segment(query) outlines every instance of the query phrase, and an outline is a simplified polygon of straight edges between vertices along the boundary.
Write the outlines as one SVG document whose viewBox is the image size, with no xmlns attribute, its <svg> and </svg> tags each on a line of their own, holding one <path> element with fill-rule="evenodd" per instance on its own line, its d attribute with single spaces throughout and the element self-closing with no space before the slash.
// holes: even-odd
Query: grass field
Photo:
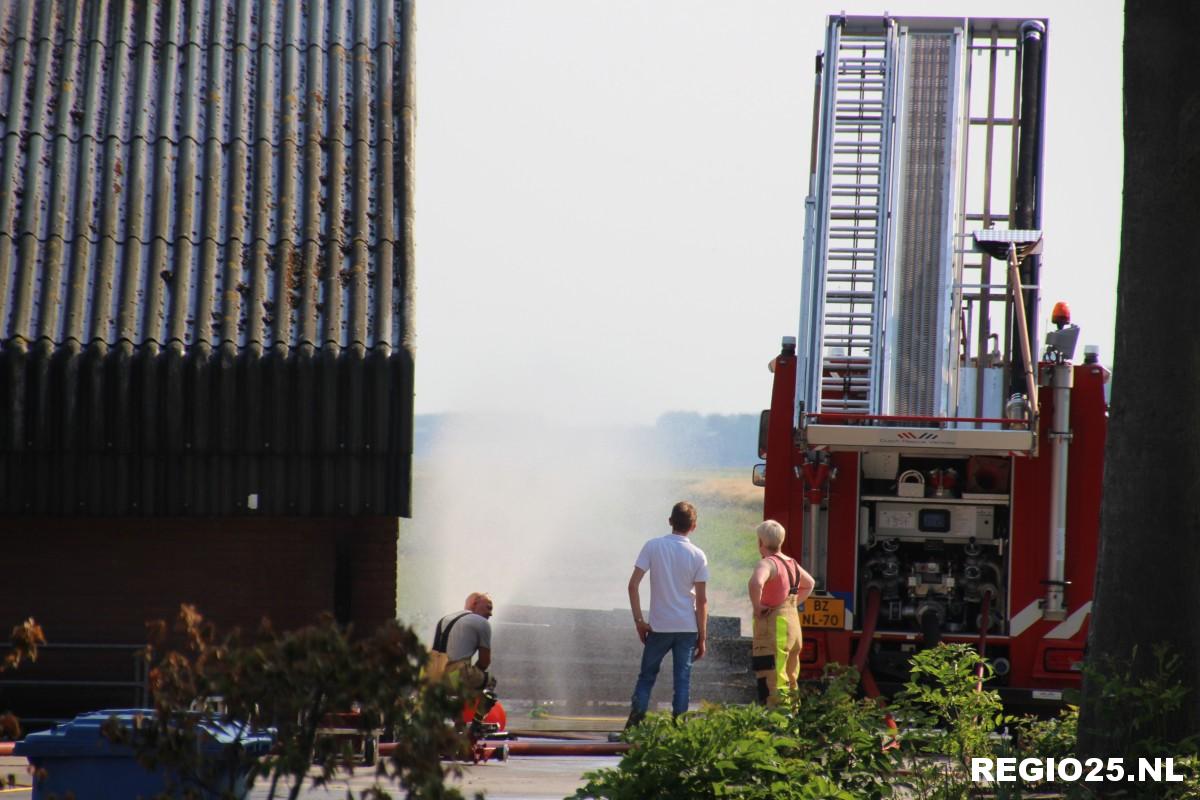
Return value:
<svg viewBox="0 0 1200 800">
<path fill-rule="evenodd" d="M 754 529 L 762 520 L 762 489 L 751 484 L 749 469 L 732 471 L 700 472 L 684 476 L 680 494 L 696 504 L 699 517 L 695 540 L 708 556 L 710 567 L 710 613 L 728 616 L 737 616 L 743 618 L 743 632 L 748 635 L 749 605 L 746 586 L 753 566 L 759 559 Z"/>
</svg>

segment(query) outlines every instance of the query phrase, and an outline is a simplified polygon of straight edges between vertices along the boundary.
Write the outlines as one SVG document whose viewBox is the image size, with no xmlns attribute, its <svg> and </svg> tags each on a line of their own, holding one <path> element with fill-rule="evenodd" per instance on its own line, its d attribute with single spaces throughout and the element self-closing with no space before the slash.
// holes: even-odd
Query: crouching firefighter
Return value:
<svg viewBox="0 0 1200 800">
<path fill-rule="evenodd" d="M 813 591 L 815 583 L 811 575 L 793 559 L 780 552 L 786 534 L 783 525 L 773 520 L 767 520 L 757 527 L 758 548 L 762 558 L 755 567 L 748 585 L 749 595 L 753 610 L 752 668 L 756 676 L 758 701 L 769 706 L 779 705 L 782 691 L 794 691 L 798 684 L 802 638 L 798 607 Z"/>
<path fill-rule="evenodd" d="M 473 740 L 481 738 L 483 733 L 483 721 L 496 703 L 495 679 L 487 674 L 491 661 L 491 628 L 489 620 L 493 613 L 493 601 L 486 593 L 474 592 L 467 597 L 463 610 L 446 615 L 437 624 L 426 672 L 426 679 L 432 681 L 444 680 L 453 686 L 479 692 L 480 696 L 469 732 Z"/>
</svg>

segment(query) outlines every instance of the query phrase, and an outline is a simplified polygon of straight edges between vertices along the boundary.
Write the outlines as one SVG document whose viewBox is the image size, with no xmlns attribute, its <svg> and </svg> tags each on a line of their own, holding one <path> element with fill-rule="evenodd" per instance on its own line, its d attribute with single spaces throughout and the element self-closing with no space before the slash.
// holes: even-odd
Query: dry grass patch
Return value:
<svg viewBox="0 0 1200 800">
<path fill-rule="evenodd" d="M 709 476 L 691 481 L 685 485 L 685 495 L 695 497 L 698 503 L 713 502 L 724 505 L 752 507 L 760 511 L 763 503 L 763 489 L 752 485 L 748 472 L 744 474 Z"/>
</svg>

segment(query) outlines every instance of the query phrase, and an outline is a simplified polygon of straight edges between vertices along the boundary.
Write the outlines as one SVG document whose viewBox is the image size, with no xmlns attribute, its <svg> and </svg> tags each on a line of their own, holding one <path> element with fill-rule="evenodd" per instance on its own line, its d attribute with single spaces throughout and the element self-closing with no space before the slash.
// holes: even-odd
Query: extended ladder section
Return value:
<svg viewBox="0 0 1200 800">
<path fill-rule="evenodd" d="M 1005 52 L 1007 65 L 1017 70 L 1016 36 L 1021 20 L 986 20 L 986 33 L 974 30 L 975 21 L 965 19 L 837 17 L 830 20 L 819 80 L 819 117 L 813 129 L 817 141 L 808 197 L 801 328 L 799 332 L 797 390 L 801 426 L 916 427 L 969 433 L 959 444 L 954 436 L 932 437 L 946 447 L 980 447 L 969 431 L 1010 432 L 1007 425 L 979 421 L 1003 417 L 1003 374 L 1007 358 L 970 352 L 977 342 L 998 341 L 1003 333 L 980 332 L 990 309 L 972 310 L 1003 296 L 1003 287 L 979 287 L 977 295 L 964 294 L 964 255 L 970 246 L 970 225 L 980 227 L 979 203 L 967 193 L 980 194 L 985 209 L 1010 205 L 1011 174 L 992 179 L 997 53 Z M 988 147 L 969 151 L 974 83 L 977 97 L 987 97 Z M 988 59 L 987 80 L 972 80 L 971 67 L 982 55 Z M 984 449 L 1023 449 L 1025 440 L 1006 439 Z M 1005 214 L 986 212 L 988 222 L 1007 220 Z M 1018 80 L 1011 77 L 998 82 L 1012 92 Z M 865 432 L 848 434 L 857 441 Z"/>
<path fill-rule="evenodd" d="M 810 255 L 803 310 L 808 318 L 800 352 L 810 360 L 805 366 L 810 389 L 808 408 L 867 415 L 878 403 L 880 365 L 878 361 L 882 333 L 880 300 L 885 260 L 888 188 L 892 117 L 891 88 L 896 37 L 888 30 L 847 35 L 840 26 L 830 26 L 822 88 L 822 122 L 816 192 L 818 223 Z"/>
</svg>

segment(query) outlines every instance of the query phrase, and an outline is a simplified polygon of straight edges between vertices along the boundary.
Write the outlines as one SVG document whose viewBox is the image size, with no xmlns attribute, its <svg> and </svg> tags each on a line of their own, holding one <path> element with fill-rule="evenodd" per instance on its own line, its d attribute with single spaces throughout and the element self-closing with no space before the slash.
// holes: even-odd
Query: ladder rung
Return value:
<svg viewBox="0 0 1200 800">
<path fill-rule="evenodd" d="M 868 192 L 878 194 L 880 190 L 879 184 L 866 184 L 862 183 L 852 184 L 838 184 L 836 183 L 831 186 L 835 195 L 844 192 Z"/>
<path fill-rule="evenodd" d="M 826 300 L 843 301 L 859 301 L 868 302 L 874 300 L 874 293 L 869 291 L 831 291 L 826 293 Z"/>
</svg>

